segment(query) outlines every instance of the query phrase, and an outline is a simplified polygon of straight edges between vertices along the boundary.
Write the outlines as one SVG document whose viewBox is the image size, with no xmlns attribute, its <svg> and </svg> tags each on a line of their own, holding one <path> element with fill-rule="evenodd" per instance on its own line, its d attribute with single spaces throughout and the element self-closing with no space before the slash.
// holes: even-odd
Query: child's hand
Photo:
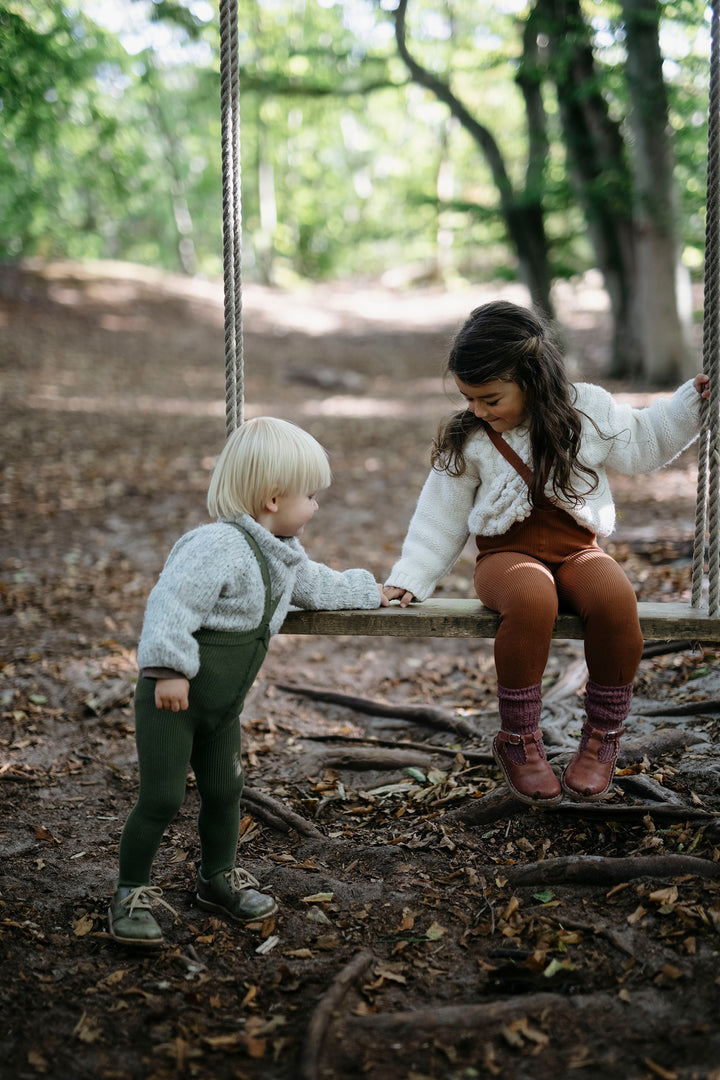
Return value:
<svg viewBox="0 0 720 1080">
<path fill-rule="evenodd" d="M 694 386 L 697 391 L 704 399 L 708 399 L 710 393 L 709 384 L 710 380 L 708 375 L 701 373 L 695 377 Z"/>
<path fill-rule="evenodd" d="M 400 607 L 407 607 L 414 598 L 412 593 L 402 588 L 391 586 L 386 586 L 382 589 L 387 602 L 400 598 Z"/>
<path fill-rule="evenodd" d="M 384 607 L 384 606 L 388 606 L 389 602 L 388 598 L 384 594 L 383 586 L 376 582 L 380 598 L 380 605 Z"/>
<path fill-rule="evenodd" d="M 157 679 L 155 687 L 155 705 L 160 710 L 167 710 L 175 712 L 187 710 L 189 703 L 189 682 L 186 677 Z"/>
</svg>

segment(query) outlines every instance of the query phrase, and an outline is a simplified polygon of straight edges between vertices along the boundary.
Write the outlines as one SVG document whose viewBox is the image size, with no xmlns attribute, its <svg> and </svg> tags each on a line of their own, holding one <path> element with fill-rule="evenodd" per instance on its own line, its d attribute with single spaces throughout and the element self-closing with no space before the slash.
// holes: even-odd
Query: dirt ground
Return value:
<svg viewBox="0 0 720 1080">
<path fill-rule="evenodd" d="M 716 737 L 720 724 L 717 651 L 684 646 L 642 661 L 622 766 L 608 802 L 595 809 L 564 804 L 545 813 L 509 802 L 488 752 L 495 724 L 491 641 L 276 637 L 243 714 L 247 794 L 239 858 L 279 900 L 279 913 L 264 924 L 239 929 L 193 907 L 198 796 L 190 777 L 186 805 L 167 833 L 156 863 L 156 882 L 177 914 L 160 908 L 167 944 L 152 956 L 121 948 L 107 935 L 106 908 L 113 887 L 120 830 L 137 794 L 132 707 L 135 650 L 145 599 L 175 538 L 202 521 L 209 474 L 224 437 L 223 316 L 219 288 L 112 265 L 84 268 L 55 264 L 0 269 L 0 352 L 2 487 L 0 590 L 0 1058 L 3 1077 L 90 1080 L 231 1080 L 398 1080 L 589 1077 L 720 1079 L 719 987 L 720 841 Z M 273 413 L 305 425 L 329 449 L 335 478 L 303 540 L 311 555 L 339 568 L 364 564 L 383 580 L 394 559 L 427 468 L 429 443 L 448 402 L 439 374 L 449 334 L 472 306 L 499 293 L 524 301 L 518 287 L 478 288 L 452 296 L 432 289 L 404 296 L 356 283 L 285 294 L 248 286 L 244 299 L 247 415 Z M 696 475 L 692 449 L 656 477 L 616 480 L 620 527 L 607 548 L 624 564 L 642 600 L 689 599 Z M 582 645 L 556 642 L 547 669 L 545 726 L 556 762 L 569 753 L 581 724 Z M 587 282 L 558 292 L 573 376 L 599 379 L 608 326 L 600 292 Z M 289 685 L 441 710 L 422 721 L 366 713 L 282 689 Z M 470 596 L 472 555 L 469 548 L 442 587 L 441 596 Z M 615 384 L 640 405 L 648 396 Z"/>
</svg>

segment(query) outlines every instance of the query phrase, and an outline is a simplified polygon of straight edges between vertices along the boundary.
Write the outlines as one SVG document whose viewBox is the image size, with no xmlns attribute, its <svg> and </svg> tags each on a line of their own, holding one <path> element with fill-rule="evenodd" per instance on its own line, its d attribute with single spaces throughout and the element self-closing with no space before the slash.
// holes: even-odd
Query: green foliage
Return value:
<svg viewBox="0 0 720 1080">
<path fill-rule="evenodd" d="M 239 0 L 244 258 L 246 274 L 265 280 L 376 274 L 397 264 L 412 263 L 477 277 L 513 272 L 493 178 L 477 144 L 432 93 L 411 82 L 396 50 L 392 10 L 378 0 Z M 76 0 L 9 0 L 0 6 L 0 258 L 30 255 L 119 258 L 214 274 L 221 269 L 221 171 L 219 97 L 219 39 L 216 4 L 174 0 L 115 0 L 128 14 L 127 24 L 146 18 L 140 42 L 102 28 L 89 16 L 100 9 Z M 522 191 L 528 168 L 528 126 L 516 77 L 521 63 L 523 27 L 530 11 L 516 4 L 479 5 L 473 0 L 410 0 L 407 39 L 419 61 L 447 84 L 473 115 L 493 133 L 515 189 Z M 703 5 L 695 0 L 662 5 L 668 29 L 666 74 L 674 132 L 681 217 L 685 241 L 696 262 L 703 245 L 708 35 Z M 591 264 L 586 227 L 570 191 L 555 97 L 549 84 L 542 89 L 551 146 L 540 189 L 554 273 L 576 273 Z M 628 107 L 620 6 L 612 1 L 584 0 L 603 92 L 614 118 L 623 126 Z"/>
</svg>

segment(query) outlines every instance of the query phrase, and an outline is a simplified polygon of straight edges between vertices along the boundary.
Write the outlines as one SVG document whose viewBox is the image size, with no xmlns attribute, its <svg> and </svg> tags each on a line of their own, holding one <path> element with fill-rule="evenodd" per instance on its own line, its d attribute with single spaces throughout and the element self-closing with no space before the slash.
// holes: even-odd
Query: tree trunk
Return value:
<svg viewBox="0 0 720 1080">
<path fill-rule="evenodd" d="M 688 271 L 681 264 L 677 227 L 676 195 L 673 177 L 673 158 L 666 91 L 662 73 L 662 57 L 659 45 L 659 8 L 656 0 L 623 0 L 622 6 L 625 24 L 627 51 L 626 71 L 632 106 L 630 117 L 634 138 L 635 203 L 638 274 L 640 290 L 642 328 L 646 360 L 645 374 L 652 383 L 673 384 L 691 375 L 694 370 L 690 346 L 691 302 Z"/>
<path fill-rule="evenodd" d="M 633 104 L 632 118 L 635 148 L 634 175 L 619 125 L 610 117 L 593 57 L 590 31 L 583 17 L 579 0 L 538 0 L 537 10 L 544 14 L 544 27 L 550 40 L 551 69 L 557 90 L 570 174 L 585 214 L 588 230 L 610 299 L 614 323 L 612 355 L 608 373 L 615 376 L 642 378 L 656 384 L 673 384 L 689 374 L 689 280 L 679 264 L 667 104 L 658 38 L 659 16 L 656 0 L 624 0 L 628 48 L 627 75 Z M 686 324 L 678 313 L 680 294 L 685 298 Z"/>
<path fill-rule="evenodd" d="M 639 375 L 645 368 L 644 346 L 641 333 L 635 229 L 632 208 L 632 180 L 619 127 L 612 119 L 599 87 L 599 79 L 595 67 L 589 30 L 582 16 L 579 0 L 538 0 L 536 10 L 542 16 L 539 21 L 549 39 L 550 71 L 556 86 L 570 177 L 585 215 L 589 234 L 610 300 L 614 326 L 611 369 L 614 374 Z"/>
<path fill-rule="evenodd" d="M 529 289 L 533 302 L 552 318 L 553 312 L 550 291 L 551 279 L 542 205 L 537 193 L 517 194 L 514 190 L 498 145 L 491 132 L 475 118 L 454 94 L 448 84 L 420 65 L 409 52 L 406 41 L 406 18 L 407 0 L 400 0 L 395 13 L 395 27 L 398 50 L 414 81 L 430 90 L 436 97 L 447 105 L 451 113 L 465 129 L 481 149 L 489 168 L 498 193 L 501 213 L 518 260 L 520 276 Z"/>
</svg>

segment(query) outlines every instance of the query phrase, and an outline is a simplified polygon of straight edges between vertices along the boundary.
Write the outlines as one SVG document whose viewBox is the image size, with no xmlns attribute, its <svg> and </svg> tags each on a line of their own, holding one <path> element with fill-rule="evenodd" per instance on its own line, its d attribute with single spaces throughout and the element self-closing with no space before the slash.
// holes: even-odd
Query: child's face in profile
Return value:
<svg viewBox="0 0 720 1080">
<path fill-rule="evenodd" d="M 498 379 L 475 386 L 463 382 L 454 375 L 457 387 L 467 402 L 469 410 L 479 419 L 483 420 L 498 433 L 508 431 L 524 423 L 527 418 L 525 393 L 516 382 Z"/>
<path fill-rule="evenodd" d="M 305 524 L 312 518 L 318 508 L 315 492 L 306 494 L 290 494 L 275 496 L 270 502 L 275 508 L 270 517 L 268 527 L 274 536 L 285 537 L 293 537 L 301 534 Z"/>
</svg>

